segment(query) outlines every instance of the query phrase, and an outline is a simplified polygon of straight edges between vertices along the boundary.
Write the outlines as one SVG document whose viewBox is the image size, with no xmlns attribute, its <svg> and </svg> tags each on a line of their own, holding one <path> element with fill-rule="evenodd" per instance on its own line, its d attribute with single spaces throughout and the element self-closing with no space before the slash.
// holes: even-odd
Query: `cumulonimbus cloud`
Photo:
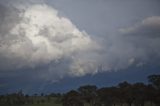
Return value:
<svg viewBox="0 0 160 106">
<path fill-rule="evenodd" d="M 3 4 L 0 8 L 0 20 L 2 20 L 0 23 L 0 66 L 1 70 L 5 71 L 10 70 L 19 70 L 23 69 L 34 70 L 38 70 L 38 77 L 49 80 L 56 80 L 64 77 L 65 76 L 82 76 L 88 74 L 94 74 L 99 72 L 125 69 L 132 65 L 139 66 L 146 64 L 152 59 L 160 59 L 160 35 L 159 37 L 160 29 L 160 16 L 150 17 L 137 24 L 134 26 L 128 28 L 124 28 L 114 35 L 105 35 L 108 37 L 104 37 L 101 43 L 92 39 L 85 31 L 81 31 L 67 18 L 59 15 L 57 10 L 41 1 L 27 4 L 24 2 L 20 4 L 14 3 L 14 5 L 8 7 Z M 100 69 L 96 68 L 100 67 Z"/>
<path fill-rule="evenodd" d="M 9 8 L 5 7 L 6 12 L 5 12 L 3 17 L 0 18 L 4 18 L 4 22 L 1 23 L 0 44 L 0 66 L 2 70 L 14 70 L 24 68 L 26 67 L 35 68 L 42 65 L 47 65 L 51 63 L 56 63 L 64 58 L 70 59 L 70 61 L 74 61 L 75 57 L 73 57 L 77 54 L 80 54 L 90 50 L 94 48 L 96 44 L 94 42 L 86 32 L 78 30 L 76 26 L 72 24 L 72 22 L 68 19 L 64 17 L 58 15 L 58 11 L 51 7 L 45 4 L 36 4 L 28 6 L 22 8 L 22 6 L 21 6 Z M 72 62 L 68 63 L 67 63 L 70 70 L 73 70 L 72 66 Z M 11 13 L 16 13 L 16 15 L 15 16 Z M 52 70 L 54 74 L 54 69 L 52 69 Z M 79 69 L 75 70 L 79 72 Z M 67 72 L 70 73 L 72 72 Z"/>
</svg>

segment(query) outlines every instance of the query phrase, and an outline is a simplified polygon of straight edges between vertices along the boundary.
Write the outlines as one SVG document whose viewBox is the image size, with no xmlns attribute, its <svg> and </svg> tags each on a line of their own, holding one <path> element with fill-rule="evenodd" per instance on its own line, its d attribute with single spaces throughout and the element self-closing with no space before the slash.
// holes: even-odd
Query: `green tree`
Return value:
<svg viewBox="0 0 160 106">
<path fill-rule="evenodd" d="M 78 88 L 78 90 L 80 93 L 83 99 L 84 100 L 90 104 L 90 106 L 94 106 L 96 103 L 96 99 L 97 93 L 96 95 L 97 87 L 94 85 L 84 85 L 86 86 L 82 86 Z"/>
<path fill-rule="evenodd" d="M 63 100 L 62 98 L 63 106 L 84 106 L 84 105 L 79 93 L 76 91 L 73 90 L 64 95 L 64 96 Z"/>
<path fill-rule="evenodd" d="M 157 94 L 156 91 L 156 89 L 150 84 L 146 86 L 146 92 L 147 98 L 146 98 L 149 103 L 150 101 L 150 106 L 153 106 L 153 102 L 154 102 L 156 98 L 155 98 Z"/>
<path fill-rule="evenodd" d="M 118 98 L 118 92 L 117 94 L 118 90 L 116 87 L 104 87 L 106 88 L 102 88 L 97 91 L 98 95 L 99 99 L 100 97 L 100 103 L 101 101 L 102 105 L 107 106 L 112 106 L 113 104 L 113 106 L 117 104 L 115 103 L 117 103 L 119 99 Z"/>
<path fill-rule="evenodd" d="M 119 83 L 118 87 L 119 87 L 120 90 L 122 95 L 121 94 L 121 98 L 122 98 L 124 102 L 128 104 L 128 106 L 131 106 L 133 104 L 134 100 L 134 98 L 133 94 L 134 96 L 133 89 L 132 85 L 125 81 L 126 82 Z"/>
<path fill-rule="evenodd" d="M 149 77 L 148 75 L 148 80 L 152 85 L 155 89 L 154 102 L 157 106 L 160 106 L 160 75 L 150 75 Z"/>
<path fill-rule="evenodd" d="M 160 90 L 160 75 L 150 75 L 149 77 L 148 75 L 148 80 L 155 88 Z"/>
<path fill-rule="evenodd" d="M 132 93 L 133 91 L 134 104 L 137 106 L 144 106 L 145 104 L 146 99 L 147 101 L 147 86 L 145 84 L 141 83 L 136 83 L 132 85 L 132 91 L 133 89 Z"/>
</svg>

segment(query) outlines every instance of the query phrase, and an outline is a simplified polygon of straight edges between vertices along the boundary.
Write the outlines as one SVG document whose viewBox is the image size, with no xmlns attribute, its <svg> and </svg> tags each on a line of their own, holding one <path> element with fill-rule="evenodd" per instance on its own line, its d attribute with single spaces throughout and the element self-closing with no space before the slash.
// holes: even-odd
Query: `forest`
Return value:
<svg viewBox="0 0 160 106">
<path fill-rule="evenodd" d="M 10 94 L 0 95 L 0 106 L 160 106 L 160 75 L 151 75 L 146 78 L 148 78 L 148 82 L 147 84 L 139 82 L 135 83 L 132 84 L 127 82 L 128 81 L 121 82 L 117 85 L 116 86 L 99 88 L 95 85 L 88 85 L 80 86 L 78 89 L 74 90 L 70 90 L 69 92 L 63 93 L 58 93 L 42 94 L 44 93 L 39 94 L 35 94 L 31 95 L 25 94 L 21 91 L 14 93 Z"/>
</svg>

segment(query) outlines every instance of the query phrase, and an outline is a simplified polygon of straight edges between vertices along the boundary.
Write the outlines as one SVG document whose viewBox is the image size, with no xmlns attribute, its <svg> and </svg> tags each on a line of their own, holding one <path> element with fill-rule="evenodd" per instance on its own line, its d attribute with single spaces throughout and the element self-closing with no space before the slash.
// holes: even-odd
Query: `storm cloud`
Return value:
<svg viewBox="0 0 160 106">
<path fill-rule="evenodd" d="M 17 0 L 14 2 L 8 1 L 1 3 L 0 8 L 0 70 L 10 73 L 10 72 L 14 72 L 18 74 L 19 70 L 30 70 L 29 73 L 35 75 L 36 72 L 38 77 L 43 79 L 41 80 L 49 80 L 56 81 L 66 76 L 83 76 L 87 74 L 95 74 L 100 72 L 113 71 L 118 71 L 124 69 L 126 69 L 131 66 L 138 67 L 148 64 L 151 62 L 157 62 L 160 58 L 160 16 L 154 16 L 146 18 L 138 22 L 134 25 L 126 28 L 123 27 L 111 34 L 106 34 L 106 36 L 93 36 L 84 31 L 79 30 L 77 26 L 72 23 L 70 19 L 64 16 L 60 15 L 58 10 L 53 7 L 54 6 L 49 5 L 42 0 L 22 2 Z"/>
<path fill-rule="evenodd" d="M 96 44 L 85 31 L 79 31 L 76 27 L 70 20 L 64 17 L 58 15 L 58 11 L 51 7 L 45 4 L 39 3 L 41 4 L 34 4 L 26 7 L 22 8 L 22 3 L 21 6 L 18 5 L 17 7 L 21 7 L 21 8 L 11 7 L 1 7 L 5 10 L 4 15 L 0 17 L 5 19 L 1 21 L 0 47 L 0 64 L 1 70 L 13 70 L 27 68 L 36 68 L 40 66 L 44 66 L 50 64 L 50 63 L 57 64 L 59 63 L 59 61 L 64 59 L 65 58 L 71 60 L 69 61 L 74 61 L 75 57 L 74 55 L 83 53 L 83 52 L 91 50 L 95 48 Z M 72 69 L 72 62 L 68 63 L 66 63 L 71 71 Z M 71 73 L 69 72 L 63 72 L 66 73 Z M 79 70 L 77 69 L 79 72 L 82 68 Z M 53 71 L 55 71 L 54 68 Z"/>
</svg>

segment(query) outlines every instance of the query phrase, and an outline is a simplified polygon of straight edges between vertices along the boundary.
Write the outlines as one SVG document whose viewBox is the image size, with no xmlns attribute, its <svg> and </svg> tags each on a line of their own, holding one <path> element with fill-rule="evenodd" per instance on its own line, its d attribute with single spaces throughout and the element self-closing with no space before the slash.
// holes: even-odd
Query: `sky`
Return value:
<svg viewBox="0 0 160 106">
<path fill-rule="evenodd" d="M 74 89 L 82 85 L 89 84 L 93 84 L 99 87 L 108 86 L 112 86 L 126 80 L 132 83 L 137 82 L 143 82 L 147 83 L 147 76 L 153 74 L 160 74 L 159 68 L 160 64 L 160 1 L 158 0 L 81 0 L 7 0 L 0 0 L 0 94 L 15 92 L 22 89 L 26 93 L 38 93 L 42 92 L 46 93 L 53 92 L 65 92 L 69 90 Z"/>
</svg>

